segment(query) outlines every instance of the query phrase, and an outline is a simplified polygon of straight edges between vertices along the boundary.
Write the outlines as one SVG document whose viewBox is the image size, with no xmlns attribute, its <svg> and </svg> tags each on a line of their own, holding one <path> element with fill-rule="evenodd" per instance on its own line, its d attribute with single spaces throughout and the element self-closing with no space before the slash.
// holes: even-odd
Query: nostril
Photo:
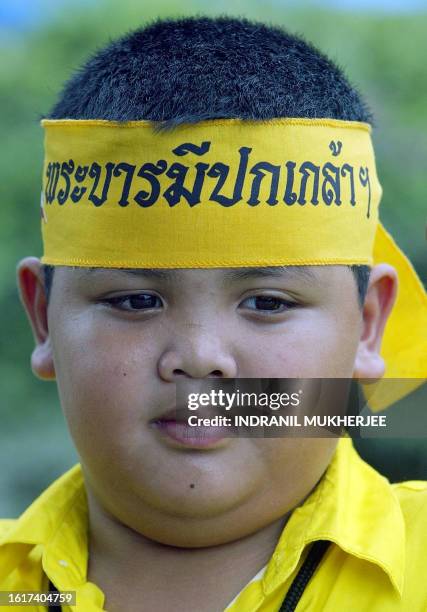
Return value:
<svg viewBox="0 0 427 612">
<path fill-rule="evenodd" d="M 223 373 L 219 370 L 215 370 L 211 372 L 208 377 L 218 377 L 222 378 L 224 377 Z M 180 369 L 174 369 L 173 372 L 174 375 L 185 376 L 187 376 L 186 372 L 184 370 Z"/>
</svg>

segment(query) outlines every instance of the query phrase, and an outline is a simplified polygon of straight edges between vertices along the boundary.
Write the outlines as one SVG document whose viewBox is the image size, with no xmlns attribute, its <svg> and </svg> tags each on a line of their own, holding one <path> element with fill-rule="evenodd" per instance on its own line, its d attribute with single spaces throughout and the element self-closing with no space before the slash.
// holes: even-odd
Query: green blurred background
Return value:
<svg viewBox="0 0 427 612">
<path fill-rule="evenodd" d="M 41 0 L 24 0 L 14 5 L 23 8 L 24 24 L 16 23 L 0 10 L 1 57 L 0 62 L 1 120 L 2 126 L 0 236 L 1 379 L 0 432 L 0 516 L 16 516 L 55 478 L 77 461 L 61 412 L 55 384 L 40 381 L 33 376 L 30 366 L 33 338 L 17 293 L 15 275 L 16 264 L 24 255 L 41 255 L 39 207 L 42 159 L 42 132 L 37 119 L 50 108 L 62 84 L 88 55 L 112 38 L 160 16 L 232 14 L 281 25 L 307 38 L 342 66 L 350 79 L 365 95 L 377 118 L 374 138 L 379 174 L 384 190 L 381 212 L 383 222 L 411 258 L 420 276 L 425 280 L 427 269 L 425 234 L 425 189 L 427 161 L 427 78 L 425 67 L 427 52 L 427 11 L 357 11 L 342 7 L 322 6 L 322 2 L 234 1 L 210 3 L 205 0 L 187 0 L 185 5 L 177 1 L 95 0 L 53 3 Z M 427 451 L 425 439 L 357 441 L 358 448 L 374 464 L 394 479 L 427 478 Z M 399 408 L 411 414 L 411 399 Z M 421 401 L 412 401 L 419 411 Z"/>
</svg>

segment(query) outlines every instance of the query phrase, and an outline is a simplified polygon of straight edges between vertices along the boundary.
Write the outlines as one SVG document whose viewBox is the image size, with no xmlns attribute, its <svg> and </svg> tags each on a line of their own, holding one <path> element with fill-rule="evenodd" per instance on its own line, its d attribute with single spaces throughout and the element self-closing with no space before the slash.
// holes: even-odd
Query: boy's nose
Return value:
<svg viewBox="0 0 427 612">
<path fill-rule="evenodd" d="M 236 378 L 238 374 L 238 368 L 230 347 L 224 338 L 220 339 L 217 335 L 204 333 L 203 329 L 194 330 L 194 329 L 177 339 L 173 339 L 168 347 L 159 358 L 158 366 L 159 374 L 163 380 L 173 382 L 182 377 L 195 378 L 217 377 L 222 378 Z"/>
</svg>

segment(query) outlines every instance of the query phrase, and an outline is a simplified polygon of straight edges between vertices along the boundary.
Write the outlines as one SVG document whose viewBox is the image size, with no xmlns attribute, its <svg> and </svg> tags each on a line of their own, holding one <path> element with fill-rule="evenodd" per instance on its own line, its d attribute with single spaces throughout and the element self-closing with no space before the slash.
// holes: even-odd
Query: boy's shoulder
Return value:
<svg viewBox="0 0 427 612">
<path fill-rule="evenodd" d="M 391 486 L 399 501 L 407 528 L 418 529 L 423 525 L 426 525 L 425 533 L 427 537 L 427 481 L 413 480 L 391 484 Z"/>
<path fill-rule="evenodd" d="M 80 464 L 77 463 L 51 483 L 28 505 L 17 518 L 0 518 L 0 552 L 4 543 L 40 543 L 44 538 L 46 534 L 50 533 L 61 518 L 71 508 L 76 508 L 73 514 L 84 514 L 81 507 L 85 508 L 86 491 L 84 484 Z"/>
<path fill-rule="evenodd" d="M 390 484 L 395 491 L 399 498 L 405 499 L 406 498 L 413 499 L 411 498 L 423 499 L 427 494 L 427 480 L 411 480 L 400 482 Z"/>
<path fill-rule="evenodd" d="M 4 518 L 4 519 L 0 518 L 0 539 L 10 530 L 17 521 L 19 519 L 8 519 Z"/>
<path fill-rule="evenodd" d="M 425 583 L 420 582 L 420 576 L 426 575 L 427 567 L 427 558 L 426 554 L 427 544 L 427 481 L 406 481 L 390 485 L 398 501 L 403 519 L 405 538 L 404 556 L 405 574 L 404 589 L 408 599 L 407 606 L 417 609 L 418 598 L 412 599 L 417 592 L 423 603 L 422 610 L 427 609 L 427 595 Z M 388 538 L 394 538 L 394 534 L 390 533 Z"/>
</svg>

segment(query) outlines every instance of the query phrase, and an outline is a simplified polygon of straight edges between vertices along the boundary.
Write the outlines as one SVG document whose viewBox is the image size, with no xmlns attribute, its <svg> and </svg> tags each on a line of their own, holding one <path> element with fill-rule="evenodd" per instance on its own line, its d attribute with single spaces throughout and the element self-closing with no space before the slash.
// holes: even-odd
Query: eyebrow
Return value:
<svg viewBox="0 0 427 612">
<path fill-rule="evenodd" d="M 271 277 L 278 278 L 289 277 L 298 278 L 300 277 L 312 281 L 316 279 L 315 273 L 305 266 L 279 266 L 275 267 L 258 267 L 235 269 L 225 272 L 224 277 L 225 281 L 231 281 L 255 278 L 260 277 Z"/>
<path fill-rule="evenodd" d="M 224 282 L 228 284 L 236 281 L 262 277 L 263 278 L 271 277 L 280 279 L 287 278 L 291 278 L 300 279 L 312 282 L 319 279 L 311 269 L 306 266 L 274 266 L 272 267 L 253 267 L 235 268 L 228 270 L 224 270 L 223 277 Z M 162 281 L 169 283 L 179 280 L 179 273 L 180 269 L 168 270 L 145 268 L 132 269 L 118 268 L 108 268 L 90 267 L 88 268 L 78 268 L 81 274 L 81 278 L 92 278 L 96 274 L 102 275 L 114 273 L 124 274 Z"/>
<path fill-rule="evenodd" d="M 168 281 L 172 280 L 172 277 L 175 276 L 174 271 L 167 271 L 158 269 L 142 268 L 135 269 L 115 268 L 109 268 L 89 267 L 87 268 L 78 268 L 82 278 L 91 277 L 98 275 L 124 274 Z"/>
</svg>

